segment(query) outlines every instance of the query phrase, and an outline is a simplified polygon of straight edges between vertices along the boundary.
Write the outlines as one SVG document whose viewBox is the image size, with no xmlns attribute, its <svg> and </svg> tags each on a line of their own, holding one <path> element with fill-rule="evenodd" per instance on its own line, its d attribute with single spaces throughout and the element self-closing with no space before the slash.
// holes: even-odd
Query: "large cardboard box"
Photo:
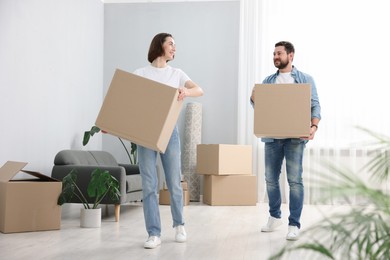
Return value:
<svg viewBox="0 0 390 260">
<path fill-rule="evenodd" d="M 57 201 L 62 189 L 62 182 L 51 178 L 43 174 L 37 172 L 22 170 L 28 163 L 8 161 L 0 169 L 0 232 L 7 233 L 33 231 L 53 230 L 60 229 L 61 219 L 61 207 L 57 205 Z M 33 178 L 23 179 L 12 179 L 20 172 L 28 173 Z"/>
<path fill-rule="evenodd" d="M 252 145 L 242 145 L 220 144 L 198 144 L 197 147 L 197 158 L 196 173 L 204 175 L 252 175 Z"/>
<path fill-rule="evenodd" d="M 175 126 L 181 110 L 183 101 L 177 101 L 178 93 L 178 89 L 117 69 L 114 75 L 95 124 L 102 130 L 114 135 L 131 141 L 132 142 L 163 153 L 166 148 Z"/>
<path fill-rule="evenodd" d="M 254 134 L 258 137 L 294 138 L 307 137 L 310 135 L 311 114 L 311 89 L 310 84 L 255 84 L 254 127 Z"/>
<path fill-rule="evenodd" d="M 252 206 L 256 205 L 257 201 L 257 183 L 255 175 L 238 175 L 224 176 L 204 175 L 204 187 L 203 202 L 206 204 L 216 206 Z"/>
</svg>

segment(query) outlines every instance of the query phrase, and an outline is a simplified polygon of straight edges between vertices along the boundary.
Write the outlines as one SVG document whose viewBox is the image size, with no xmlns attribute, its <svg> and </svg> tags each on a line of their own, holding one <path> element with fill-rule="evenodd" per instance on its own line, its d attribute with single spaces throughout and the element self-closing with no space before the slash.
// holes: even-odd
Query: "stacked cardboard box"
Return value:
<svg viewBox="0 0 390 260">
<path fill-rule="evenodd" d="M 256 205 L 257 201 L 257 185 L 256 176 L 252 174 L 252 146 L 248 145 L 207 144 L 201 144 L 197 146 L 197 163 L 196 172 L 204 176 L 203 202 L 209 205 L 228 206 L 249 205 Z"/>
<path fill-rule="evenodd" d="M 159 204 L 162 205 L 170 205 L 170 194 L 168 189 L 164 183 L 164 186 L 162 190 L 160 190 L 159 195 Z M 180 183 L 182 184 L 183 194 L 183 202 L 184 206 L 189 205 L 190 199 L 189 193 L 188 186 L 187 182 L 183 181 Z"/>
</svg>

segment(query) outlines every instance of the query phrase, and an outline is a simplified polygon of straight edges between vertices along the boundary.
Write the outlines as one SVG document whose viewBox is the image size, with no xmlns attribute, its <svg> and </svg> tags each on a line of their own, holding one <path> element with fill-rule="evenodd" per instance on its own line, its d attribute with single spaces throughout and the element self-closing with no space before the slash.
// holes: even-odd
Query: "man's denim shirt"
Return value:
<svg viewBox="0 0 390 260">
<path fill-rule="evenodd" d="M 311 86 L 311 118 L 316 118 L 321 119 L 321 108 L 314 79 L 309 75 L 297 70 L 295 66 L 293 66 L 292 70 L 291 75 L 294 79 L 295 84 L 296 83 L 309 83 Z M 279 75 L 279 69 L 276 73 L 269 76 L 264 79 L 263 84 L 275 84 L 277 76 Z M 272 142 L 275 140 L 272 138 L 262 138 L 260 139 L 264 142 Z M 250 100 L 252 104 L 253 105 L 254 105 L 252 101 L 253 100 Z"/>
</svg>

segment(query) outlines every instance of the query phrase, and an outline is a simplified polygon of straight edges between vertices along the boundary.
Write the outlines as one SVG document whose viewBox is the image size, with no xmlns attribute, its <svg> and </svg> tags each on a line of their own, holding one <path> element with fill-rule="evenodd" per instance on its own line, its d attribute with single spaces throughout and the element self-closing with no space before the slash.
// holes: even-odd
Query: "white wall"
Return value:
<svg viewBox="0 0 390 260">
<path fill-rule="evenodd" d="M 102 101 L 103 63 L 103 3 L 99 0 L 34 0 L 0 0 L 0 7 L 0 166 L 8 160 L 29 162 L 28 169 L 40 171 L 45 174 L 50 175 L 55 154 L 61 149 L 81 149 L 83 131 L 90 128 L 94 123 Z M 101 138 L 94 136 L 95 140 L 88 148 L 101 149 Z"/>
<path fill-rule="evenodd" d="M 216 143 L 235 144 L 237 140 L 237 97 L 238 75 L 238 57 L 240 1 L 204 1 L 172 3 L 143 3 L 105 4 L 104 87 L 107 90 L 112 79 L 115 69 L 119 68 L 131 72 L 140 67 L 148 65 L 147 56 L 150 43 L 155 34 L 162 32 L 168 32 L 174 36 L 177 50 L 175 60 L 169 62 L 171 66 L 180 68 L 187 73 L 192 80 L 200 85 L 204 91 L 204 96 L 197 98 L 189 98 L 184 102 L 200 102 L 203 108 L 202 129 L 202 143 Z M 128 161 L 119 141 L 107 135 L 103 140 L 103 149 L 111 152 L 120 161 Z M 178 121 L 179 130 L 183 137 L 184 127 L 184 108 Z"/>
<path fill-rule="evenodd" d="M 0 166 L 9 160 L 29 162 L 28 169 L 50 174 L 55 154 L 61 149 L 102 149 L 101 135 L 95 136 L 85 148 L 81 145 L 83 132 L 91 127 L 94 123 L 110 78 L 106 76 L 103 85 L 104 5 L 100 0 L 34 0 L 0 0 L 0 121 L 3 125 L 0 129 Z M 150 21 L 150 26 L 156 23 L 157 27 L 129 40 L 139 40 L 135 45 L 144 48 L 123 48 L 132 53 L 125 62 L 131 61 L 133 55 L 139 60 L 124 68 L 130 70 L 146 64 L 146 52 L 152 36 L 163 29 L 174 34 L 178 42 L 178 54 L 173 66 L 180 67 L 205 89 L 206 96 L 194 101 L 202 102 L 205 108 L 204 117 L 206 121 L 204 125 L 203 141 L 207 143 L 234 143 L 236 139 L 236 94 L 238 58 L 238 31 L 239 1 L 219 1 L 220 3 L 162 3 L 151 10 L 161 11 L 160 6 L 164 5 L 162 15 L 157 17 L 167 24 Z M 117 149 L 119 155 L 125 155 L 117 139 L 111 138 Z M 193 20 L 188 20 L 188 11 L 192 11 Z M 106 70 L 107 74 L 114 65 L 110 64 Z M 211 12 L 220 6 L 220 12 Z M 169 19 L 164 19 L 169 11 Z M 204 6 L 212 7 L 205 11 Z M 178 22 L 178 13 L 182 22 Z M 227 20 L 217 19 L 222 16 Z M 106 56 L 106 61 L 111 59 Z"/>
</svg>

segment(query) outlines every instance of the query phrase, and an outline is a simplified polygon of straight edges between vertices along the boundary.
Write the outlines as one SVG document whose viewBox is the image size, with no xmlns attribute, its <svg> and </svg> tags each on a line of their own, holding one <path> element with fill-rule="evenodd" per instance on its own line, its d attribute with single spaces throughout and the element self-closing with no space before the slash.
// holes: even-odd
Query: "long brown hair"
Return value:
<svg viewBox="0 0 390 260">
<path fill-rule="evenodd" d="M 155 35 L 151 42 L 148 54 L 148 61 L 151 63 L 157 58 L 163 55 L 164 55 L 164 51 L 162 47 L 167 37 L 173 37 L 171 34 L 167 33 L 160 33 L 156 35 Z"/>
</svg>

